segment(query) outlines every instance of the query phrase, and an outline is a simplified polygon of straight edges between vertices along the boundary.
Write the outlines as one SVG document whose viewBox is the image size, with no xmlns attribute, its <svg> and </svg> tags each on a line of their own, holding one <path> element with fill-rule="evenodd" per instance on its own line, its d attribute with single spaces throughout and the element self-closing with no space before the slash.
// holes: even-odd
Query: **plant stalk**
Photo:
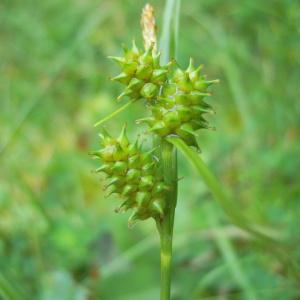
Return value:
<svg viewBox="0 0 300 300">
<path fill-rule="evenodd" d="M 160 236 L 160 249 L 161 271 L 161 283 L 160 300 L 170 300 L 171 293 L 172 257 L 172 245 L 175 210 L 177 202 L 177 151 L 175 147 L 165 139 L 155 138 L 154 143 L 160 146 L 159 156 L 161 161 L 163 174 L 165 183 L 168 185 L 169 189 L 166 193 L 166 204 L 164 216 L 161 220 L 157 220 L 157 226 Z M 180 10 L 180 0 L 166 0 L 163 29 L 160 47 L 162 53 L 161 62 L 164 64 L 168 63 L 171 57 L 176 58 L 178 42 L 179 14 Z"/>
<path fill-rule="evenodd" d="M 165 181 L 169 188 L 166 194 L 166 205 L 164 217 L 160 220 L 157 221 L 157 225 L 160 236 L 160 249 L 161 271 L 161 287 L 160 300 L 169 300 L 171 291 L 171 276 L 172 272 L 171 268 L 172 260 L 172 248 L 173 232 L 175 211 L 177 200 L 177 153 L 175 147 L 170 143 L 162 139 L 160 144 L 161 146 L 161 159 L 163 172 Z"/>
<path fill-rule="evenodd" d="M 160 241 L 161 249 L 160 247 L 161 273 L 161 284 L 160 299 L 163 300 L 168 300 L 170 299 L 171 287 L 171 277 L 172 251 L 173 225 L 171 225 L 171 221 L 169 217 L 162 225 L 162 230 L 160 233 Z"/>
</svg>

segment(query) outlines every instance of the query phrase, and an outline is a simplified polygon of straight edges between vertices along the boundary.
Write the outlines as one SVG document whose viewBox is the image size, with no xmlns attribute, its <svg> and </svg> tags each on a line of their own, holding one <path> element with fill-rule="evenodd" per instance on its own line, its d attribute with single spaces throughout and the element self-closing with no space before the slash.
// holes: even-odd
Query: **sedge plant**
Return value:
<svg viewBox="0 0 300 300">
<path fill-rule="evenodd" d="M 100 142 L 101 148 L 92 154 L 103 162 L 97 171 L 106 174 L 106 182 L 105 189 L 109 195 L 115 193 L 121 200 L 121 204 L 116 208 L 117 212 L 131 211 L 128 223 L 131 228 L 138 220 L 154 219 L 160 238 L 161 278 L 160 300 L 170 300 L 172 249 L 174 219 L 177 200 L 177 150 L 183 153 L 185 157 L 196 169 L 204 182 L 221 205 L 234 224 L 256 236 L 265 239 L 270 239 L 249 226 L 242 217 L 231 209 L 231 202 L 212 173 L 200 157 L 197 136 L 199 129 L 213 129 L 206 118 L 206 114 L 213 114 L 214 110 L 207 100 L 211 95 L 208 88 L 219 80 L 208 80 L 203 73 L 203 65 L 196 66 L 192 58 L 186 68 L 181 68 L 176 61 L 176 49 L 180 0 L 168 0 L 166 4 L 165 18 L 160 46 L 158 44 L 156 34 L 156 27 L 153 8 L 148 3 L 143 10 L 141 22 L 144 42 L 144 49 L 138 48 L 134 40 L 131 47 L 123 46 L 124 56 L 120 57 L 109 56 L 120 68 L 120 73 L 111 79 L 125 86 L 122 93 L 118 96 L 118 100 L 126 99 L 126 103 L 117 110 L 94 125 L 98 126 L 111 119 L 133 104 L 146 106 L 148 112 L 148 116 L 135 120 L 136 123 L 146 125 L 145 133 L 152 138 L 152 149 L 145 151 L 138 138 L 134 142 L 128 140 L 124 124 L 119 137 L 112 137 L 103 127 L 100 136 Z"/>
<path fill-rule="evenodd" d="M 210 95 L 208 88 L 218 80 L 208 80 L 202 72 L 203 66 L 196 66 L 191 58 L 187 68 L 183 69 L 179 67 L 174 57 L 167 61 L 168 57 L 176 53 L 171 53 L 173 39 L 167 42 L 168 50 L 161 49 L 162 52 L 167 51 L 162 60 L 156 37 L 156 27 L 153 9 L 149 4 L 144 7 L 142 15 L 142 23 L 144 43 L 144 49 L 138 48 L 133 40 L 131 48 L 124 47 L 124 57 L 109 57 L 120 66 L 121 72 L 111 80 L 124 84 L 124 89 L 117 99 L 128 98 L 128 102 L 118 110 L 95 125 L 99 125 L 118 114 L 133 103 L 141 102 L 146 106 L 149 113 L 147 117 L 136 120 L 136 124 L 147 124 L 147 134 L 151 135 L 153 148 L 145 152 L 138 140 L 130 143 L 126 134 L 126 126 L 125 124 L 118 138 L 112 137 L 103 129 L 100 135 L 101 141 L 101 149 L 92 153 L 101 160 L 103 164 L 96 170 L 107 174 L 107 183 L 105 187 L 109 194 L 114 193 L 118 194 L 123 201 L 115 211 L 119 212 L 132 211 L 128 222 L 130 227 L 139 220 L 154 218 L 160 236 L 161 276 L 161 300 L 170 300 L 172 248 L 173 231 L 175 211 L 177 200 L 177 162 L 176 139 L 180 140 L 187 146 L 198 150 L 199 146 L 196 138 L 198 129 L 212 129 L 204 115 L 214 112 L 211 106 L 206 100 Z M 179 1 L 175 9 L 179 10 Z M 169 25 L 174 21 L 171 17 Z"/>
</svg>

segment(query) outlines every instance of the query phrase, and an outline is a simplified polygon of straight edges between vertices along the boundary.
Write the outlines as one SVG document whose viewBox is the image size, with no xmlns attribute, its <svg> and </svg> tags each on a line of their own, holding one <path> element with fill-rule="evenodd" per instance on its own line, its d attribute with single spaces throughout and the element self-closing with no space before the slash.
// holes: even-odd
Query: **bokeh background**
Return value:
<svg viewBox="0 0 300 300">
<path fill-rule="evenodd" d="M 46 300 L 148 300 L 159 299 L 159 246 L 155 226 L 152 221 L 141 222 L 130 230 L 126 227 L 128 215 L 118 215 L 113 212 L 118 199 L 104 197 L 100 175 L 92 173 L 99 163 L 91 159 L 87 152 L 98 148 L 98 129 L 93 127 L 94 123 L 118 107 L 115 100 L 121 88 L 118 84 L 110 82 L 109 77 L 117 73 L 117 67 L 105 57 L 121 54 L 121 43 L 129 44 L 133 36 L 142 45 L 139 23 L 140 12 L 146 1 L 112 0 L 1 0 L 0 5 L 0 231 L 0 299 L 17 300 L 29 299 Z M 183 1 L 181 11 L 178 60 L 180 65 L 186 66 L 191 55 L 197 63 L 204 63 L 209 78 L 220 78 L 221 83 L 213 88 L 214 95 L 210 100 L 218 113 L 210 119 L 217 131 L 203 131 L 199 134 L 202 156 L 219 179 L 224 189 L 233 195 L 236 212 L 243 213 L 248 222 L 289 245 L 287 254 L 296 266 L 300 258 L 299 236 L 300 218 L 300 127 L 299 85 L 300 71 L 300 5 L 298 1 L 220 0 Z M 280 299 L 300 299 L 297 272 L 292 272 L 288 264 L 275 255 L 271 245 L 259 243 L 231 224 L 191 166 L 179 154 L 180 188 L 176 219 L 174 245 L 173 299 Z M 123 123 L 127 120 L 131 138 L 140 132 L 133 121 L 146 114 L 143 103 L 139 102 L 106 125 L 110 132 L 118 134 Z M 164 1 L 154 0 L 159 30 L 163 21 Z"/>
</svg>

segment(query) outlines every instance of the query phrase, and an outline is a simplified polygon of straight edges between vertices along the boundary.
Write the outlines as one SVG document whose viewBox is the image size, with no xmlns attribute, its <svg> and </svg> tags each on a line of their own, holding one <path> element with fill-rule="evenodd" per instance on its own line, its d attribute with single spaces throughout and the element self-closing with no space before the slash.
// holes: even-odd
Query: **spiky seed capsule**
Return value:
<svg viewBox="0 0 300 300">
<path fill-rule="evenodd" d="M 125 54 L 124 57 L 111 57 L 122 67 L 122 73 L 112 79 L 120 82 L 126 86 L 118 99 L 128 96 L 133 100 L 143 98 L 148 100 L 151 111 L 151 117 L 138 120 L 138 124 L 144 122 L 150 127 L 148 131 L 163 137 L 171 135 L 176 135 L 182 139 L 190 146 L 199 147 L 196 140 L 196 134 L 197 130 L 205 128 L 212 129 L 205 118 L 205 114 L 214 112 L 211 106 L 204 101 L 205 97 L 209 96 L 208 87 L 219 80 L 207 80 L 205 75 L 199 74 L 204 66 L 195 67 L 191 58 L 188 68 L 184 70 L 178 67 L 173 71 L 170 67 L 174 61 L 165 66 L 160 66 L 159 62 L 160 54 L 153 50 L 153 46 L 147 48 L 145 52 L 140 51 L 133 42 L 132 50 L 124 49 Z"/>
<path fill-rule="evenodd" d="M 121 73 L 113 78 L 111 80 L 117 81 L 126 86 L 124 90 L 118 98 L 120 99 L 126 96 L 137 100 L 143 98 L 147 99 L 150 102 L 159 95 L 160 86 L 166 82 L 168 75 L 169 68 L 172 63 L 162 67 L 159 62 L 160 58 L 160 54 L 155 51 L 153 43 L 144 53 L 139 49 L 137 47 L 134 41 L 131 49 L 124 48 L 124 57 L 109 57 L 112 59 L 121 67 Z"/>
<path fill-rule="evenodd" d="M 133 212 L 129 220 L 130 225 L 133 221 L 146 219 L 152 217 L 156 219 L 161 218 L 165 206 L 164 193 L 167 188 L 163 180 L 159 169 L 157 160 L 153 159 L 152 151 L 145 153 L 142 152 L 141 147 L 137 143 L 133 144 L 129 143 L 126 133 L 125 125 L 120 135 L 117 139 L 113 138 L 106 132 L 100 135 L 101 139 L 101 150 L 92 153 L 103 161 L 103 165 L 96 171 L 105 173 L 107 176 L 107 183 L 105 187 L 110 193 L 117 193 L 124 199 L 117 211 L 126 211 L 133 208 Z"/>
<path fill-rule="evenodd" d="M 195 67 L 191 58 L 188 68 L 185 70 L 178 68 L 171 74 L 169 80 L 163 84 L 161 93 L 156 103 L 150 107 L 152 115 L 148 118 L 138 120 L 138 122 L 144 122 L 150 127 L 149 131 L 155 133 L 160 136 L 165 137 L 169 135 L 177 135 L 189 145 L 199 148 L 195 137 L 196 135 L 196 131 L 203 128 L 211 128 L 204 116 L 206 113 L 213 112 L 212 107 L 204 101 L 204 98 L 210 95 L 207 90 L 210 85 L 219 81 L 215 80 L 208 81 L 205 76 L 201 75 L 200 72 L 203 66 Z"/>
</svg>

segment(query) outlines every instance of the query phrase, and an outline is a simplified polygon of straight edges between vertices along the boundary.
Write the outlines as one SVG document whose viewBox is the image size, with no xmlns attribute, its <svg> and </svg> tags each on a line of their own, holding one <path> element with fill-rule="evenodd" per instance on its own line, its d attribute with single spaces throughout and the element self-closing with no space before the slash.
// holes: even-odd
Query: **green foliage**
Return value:
<svg viewBox="0 0 300 300">
<path fill-rule="evenodd" d="M 119 107 L 114 100 L 121 91 L 117 85 L 111 85 L 108 78 L 118 71 L 105 57 L 118 52 L 121 42 L 130 43 L 133 35 L 141 45 L 138 17 L 145 2 L 96 0 L 84 1 L 58 0 L 30 1 L 5 0 L 0 3 L 0 49 L 1 59 L 0 86 L 0 161 L 0 235 L 1 297 L 5 299 L 4 293 L 13 293 L 19 299 L 97 299 L 110 300 L 157 299 L 159 294 L 158 264 L 158 240 L 153 237 L 153 224 L 148 220 L 128 231 L 125 227 L 128 215 L 113 215 L 114 203 L 104 198 L 95 175 L 90 172 L 98 166 L 86 153 L 91 149 L 97 149 L 96 131 L 90 124 Z M 234 196 L 235 212 L 242 212 L 254 226 L 288 243 L 291 249 L 288 254 L 294 263 L 299 262 L 299 151 L 299 58 L 300 41 L 298 23 L 300 9 L 298 1 L 202 0 L 198 1 L 182 1 L 181 25 L 179 29 L 178 63 L 183 66 L 187 65 L 189 56 L 206 65 L 205 70 L 213 78 L 220 78 L 221 83 L 214 91 L 214 108 L 218 117 L 206 116 L 217 130 L 213 132 L 202 130 L 197 139 L 203 152 L 203 158 L 219 179 L 224 190 Z M 229 223 L 199 178 L 179 154 L 179 168 L 183 178 L 179 182 L 179 198 L 177 207 L 174 246 L 174 299 L 194 299 L 209 298 L 246 299 L 244 279 L 248 280 L 258 299 L 271 300 L 290 300 L 299 298 L 299 290 L 293 282 L 299 282 L 285 262 L 273 256 L 274 245 L 260 245 Z M 143 115 L 145 110 L 141 102 L 137 102 L 117 117 L 119 121 L 106 123 L 111 135 L 115 136 L 125 121 Z M 163 18 L 162 1 L 152 1 L 157 13 L 158 27 L 161 33 Z M 128 127 L 128 137 L 134 137 L 140 129 L 130 123 Z M 241 282 L 232 267 L 236 268 L 236 260 L 243 275 Z M 224 246 L 224 238 L 230 242 L 232 252 Z M 207 213 L 207 207 L 217 220 L 211 221 Z"/>
</svg>

